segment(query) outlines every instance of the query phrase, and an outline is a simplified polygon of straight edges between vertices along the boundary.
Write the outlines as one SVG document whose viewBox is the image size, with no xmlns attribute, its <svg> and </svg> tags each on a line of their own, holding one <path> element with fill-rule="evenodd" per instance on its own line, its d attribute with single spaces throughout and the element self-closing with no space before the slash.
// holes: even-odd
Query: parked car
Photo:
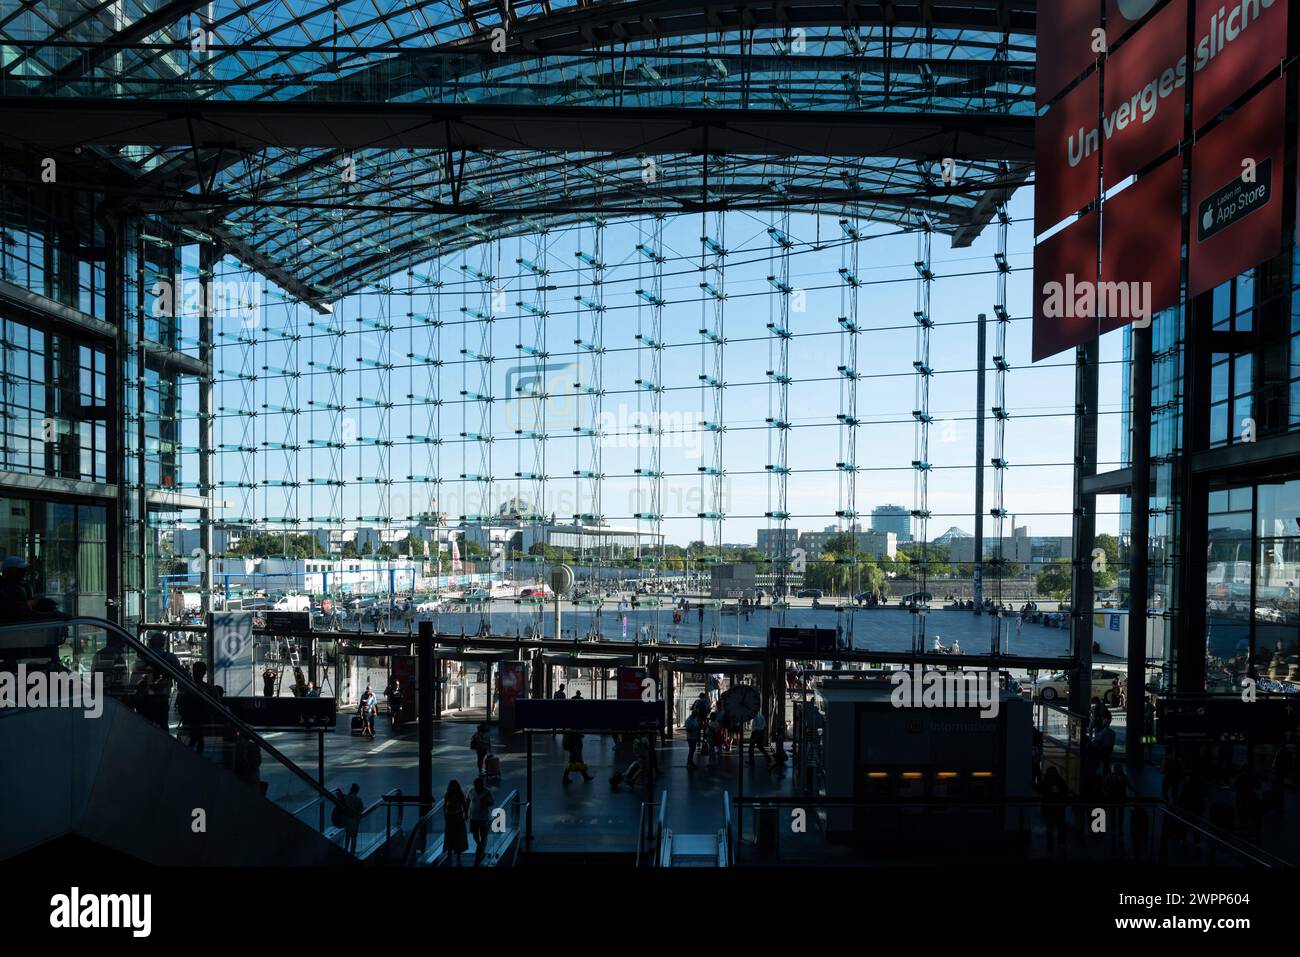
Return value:
<svg viewBox="0 0 1300 957">
<path fill-rule="evenodd" d="M 931 603 L 933 599 L 933 595 L 928 592 L 915 592 L 902 596 L 899 603 L 904 607 L 912 607 L 916 605 L 927 604 Z"/>
<path fill-rule="evenodd" d="M 1098 667 L 1091 670 L 1091 696 L 1101 698 L 1113 707 L 1122 705 L 1126 676 L 1124 672 L 1112 668 Z M 1037 678 L 1032 682 L 1033 697 L 1049 702 L 1068 699 L 1069 691 L 1069 673 L 1063 671 Z M 1114 680 L 1119 679 L 1120 701 L 1107 700 L 1108 695 L 1113 699 Z"/>
<path fill-rule="evenodd" d="M 823 597 L 823 593 L 820 589 L 808 588 L 798 590 L 795 597 L 803 598 L 819 599 Z"/>
<path fill-rule="evenodd" d="M 548 587 L 543 586 L 541 587 L 527 587 L 520 590 L 519 595 L 520 599 L 527 598 L 536 598 L 549 599 L 554 596 Z"/>
</svg>

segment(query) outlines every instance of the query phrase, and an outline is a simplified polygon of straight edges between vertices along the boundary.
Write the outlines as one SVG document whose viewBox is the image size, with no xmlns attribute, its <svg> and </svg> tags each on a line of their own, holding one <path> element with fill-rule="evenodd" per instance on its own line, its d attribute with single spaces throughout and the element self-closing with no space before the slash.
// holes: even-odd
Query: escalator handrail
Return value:
<svg viewBox="0 0 1300 957">
<path fill-rule="evenodd" d="M 723 811 L 724 823 L 722 831 L 725 843 L 724 851 L 728 865 L 734 864 L 733 852 L 735 844 L 741 836 L 737 833 L 734 840 L 731 832 L 733 824 L 732 798 L 729 790 L 723 792 Z"/>
<path fill-rule="evenodd" d="M 433 828 L 436 817 L 443 814 L 445 799 L 438 799 L 435 804 L 422 814 L 414 823 L 405 843 L 402 856 L 402 866 L 411 866 L 414 856 L 414 850 L 422 834 L 425 836 L 426 846 L 434 840 Z"/>
<path fill-rule="evenodd" d="M 124 638 L 131 649 L 177 682 L 178 693 L 183 688 L 191 693 L 202 694 L 205 707 L 218 713 L 224 723 L 228 723 L 253 740 L 321 798 L 326 799 L 345 813 L 349 813 L 345 805 L 331 792 L 272 745 L 262 736 L 229 710 L 207 687 L 196 682 L 188 672 L 159 655 L 124 628 L 108 620 L 87 616 L 76 616 L 68 618 L 34 620 L 0 625 L 0 632 L 63 628 L 80 625 L 102 629 Z"/>
</svg>

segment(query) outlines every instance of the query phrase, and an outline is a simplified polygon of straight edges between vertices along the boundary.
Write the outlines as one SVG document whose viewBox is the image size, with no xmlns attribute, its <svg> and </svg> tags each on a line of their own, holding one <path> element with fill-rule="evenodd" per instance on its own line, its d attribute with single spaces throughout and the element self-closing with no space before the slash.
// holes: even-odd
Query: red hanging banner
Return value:
<svg viewBox="0 0 1300 957">
<path fill-rule="evenodd" d="M 1283 117 L 1285 108 L 1285 85 L 1280 79 L 1271 84 L 1195 144 L 1192 154 L 1189 260 L 1189 296 L 1200 294 L 1276 255 L 1281 250 L 1282 228 Z"/>
</svg>

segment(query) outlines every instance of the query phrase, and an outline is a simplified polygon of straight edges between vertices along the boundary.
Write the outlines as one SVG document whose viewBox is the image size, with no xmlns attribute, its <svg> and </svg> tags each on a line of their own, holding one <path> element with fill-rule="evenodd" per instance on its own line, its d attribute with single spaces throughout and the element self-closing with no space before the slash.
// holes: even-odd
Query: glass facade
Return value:
<svg viewBox="0 0 1300 957">
<path fill-rule="evenodd" d="M 76 337 L 44 330 L 12 319 L 0 323 L 0 433 L 0 469 L 21 473 L 101 483 L 109 482 L 107 445 L 108 387 L 108 352 L 104 348 L 79 341 Z"/>
<path fill-rule="evenodd" d="M 0 550 L 6 555 L 19 555 L 32 563 L 33 571 L 28 579 L 34 593 L 51 599 L 60 611 L 70 614 L 106 617 L 108 592 L 107 506 L 5 496 L 0 498 Z"/>
</svg>

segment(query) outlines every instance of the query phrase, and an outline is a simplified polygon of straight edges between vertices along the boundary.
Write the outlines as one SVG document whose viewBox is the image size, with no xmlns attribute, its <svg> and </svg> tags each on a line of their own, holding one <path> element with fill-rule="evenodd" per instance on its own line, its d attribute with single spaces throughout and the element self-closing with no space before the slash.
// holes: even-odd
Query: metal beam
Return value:
<svg viewBox="0 0 1300 957">
<path fill-rule="evenodd" d="M 548 150 L 606 153 L 694 154 L 711 153 L 772 156 L 875 157 L 932 160 L 948 157 L 1027 163 L 1033 160 L 1034 117 L 999 114 L 864 111 L 799 111 L 665 107 L 527 106 L 508 104 L 340 103 L 177 101 L 10 97 L 0 118 L 0 134 L 16 142 L 50 146 L 139 145 L 228 149 L 243 152 L 270 148 Z"/>
</svg>

